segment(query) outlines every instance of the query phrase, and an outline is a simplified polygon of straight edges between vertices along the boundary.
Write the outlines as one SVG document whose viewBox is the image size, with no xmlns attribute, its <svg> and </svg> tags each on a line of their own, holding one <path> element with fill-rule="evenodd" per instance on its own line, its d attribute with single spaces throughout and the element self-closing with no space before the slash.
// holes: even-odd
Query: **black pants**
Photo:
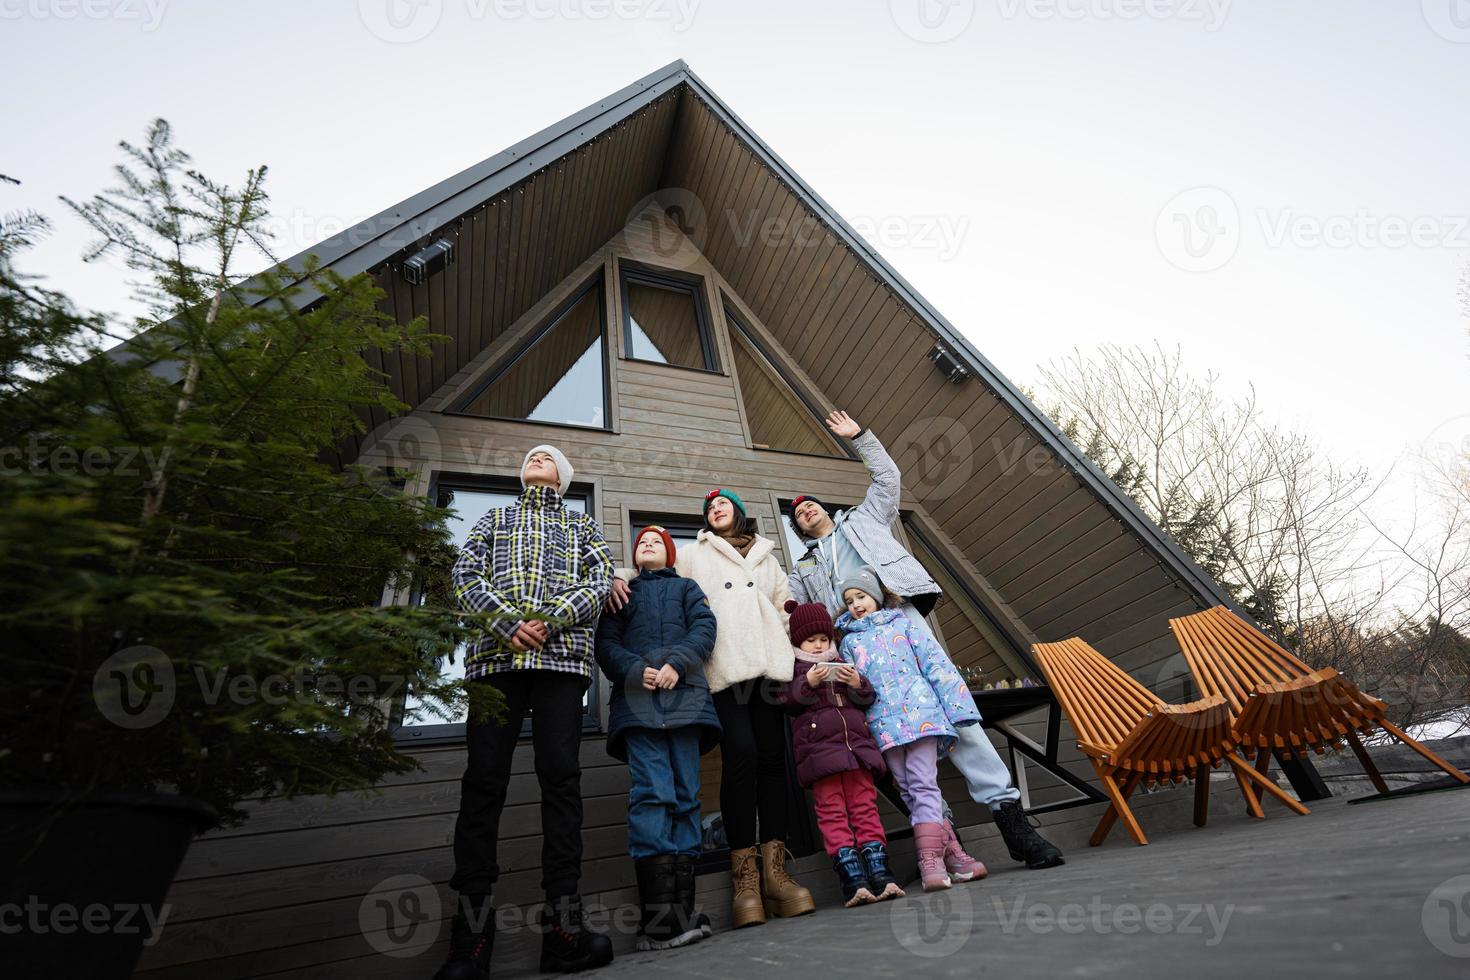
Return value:
<svg viewBox="0 0 1470 980">
<path fill-rule="evenodd" d="M 777 703 L 774 690 L 778 683 L 759 678 L 735 684 L 712 695 L 722 729 L 721 813 L 729 845 L 732 850 L 747 848 L 763 841 L 787 840 L 789 817 L 786 733 L 789 722 Z"/>
<path fill-rule="evenodd" d="M 580 877 L 583 814 L 579 754 L 583 720 L 582 698 L 588 681 L 578 674 L 541 670 L 529 670 L 493 674 L 484 679 L 503 692 L 507 707 L 503 721 L 467 725 L 468 762 L 461 783 L 461 798 L 454 839 L 455 872 L 449 885 L 464 895 L 489 895 L 500 871 L 497 860 L 499 822 L 506 798 L 513 754 L 527 709 L 532 712 L 532 742 L 541 798 L 542 888 L 549 899 L 576 893 Z"/>
</svg>

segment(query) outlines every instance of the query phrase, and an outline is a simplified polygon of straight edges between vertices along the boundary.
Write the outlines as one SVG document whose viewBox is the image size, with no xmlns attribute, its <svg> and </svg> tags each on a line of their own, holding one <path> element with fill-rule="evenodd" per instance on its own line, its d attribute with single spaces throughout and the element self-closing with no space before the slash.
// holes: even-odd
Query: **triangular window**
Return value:
<svg viewBox="0 0 1470 980">
<path fill-rule="evenodd" d="M 706 371 L 718 371 L 701 280 L 663 272 L 625 266 L 622 271 L 622 292 L 624 315 L 624 353 L 626 358 Z"/>
<path fill-rule="evenodd" d="M 753 446 L 758 448 L 836 457 L 849 456 L 826 428 L 817 408 L 800 395 L 775 364 L 762 350 L 735 313 L 726 307 L 726 320 L 730 325 L 731 348 Z"/>
<path fill-rule="evenodd" d="M 460 405 L 458 412 L 475 416 L 601 428 L 608 428 L 607 380 L 602 281 L 600 277 L 587 284 L 526 341 L 521 350 Z"/>
</svg>

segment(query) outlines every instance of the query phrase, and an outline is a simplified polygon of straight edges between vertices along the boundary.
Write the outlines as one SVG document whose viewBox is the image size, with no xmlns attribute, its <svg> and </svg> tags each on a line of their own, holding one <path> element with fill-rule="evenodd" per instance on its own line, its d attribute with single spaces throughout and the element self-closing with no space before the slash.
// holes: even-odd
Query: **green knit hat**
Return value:
<svg viewBox="0 0 1470 980">
<path fill-rule="evenodd" d="M 729 500 L 740 513 L 743 518 L 748 516 L 742 500 L 734 491 L 717 488 L 706 494 L 702 513 L 706 515 L 713 500 L 718 497 L 723 497 Z"/>
</svg>

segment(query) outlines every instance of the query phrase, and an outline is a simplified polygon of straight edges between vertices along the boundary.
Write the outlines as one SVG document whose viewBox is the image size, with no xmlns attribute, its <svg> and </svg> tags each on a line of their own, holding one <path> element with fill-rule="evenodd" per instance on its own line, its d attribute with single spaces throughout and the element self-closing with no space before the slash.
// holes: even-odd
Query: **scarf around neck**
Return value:
<svg viewBox="0 0 1470 980">
<path fill-rule="evenodd" d="M 832 662 L 838 659 L 838 650 L 835 644 L 831 644 L 824 653 L 813 653 L 803 650 L 799 647 L 793 647 L 794 655 L 798 661 L 811 664 Z"/>
<path fill-rule="evenodd" d="M 725 540 L 743 557 L 748 557 L 749 552 L 756 540 L 756 535 L 751 533 L 726 535 L 714 532 Z"/>
</svg>

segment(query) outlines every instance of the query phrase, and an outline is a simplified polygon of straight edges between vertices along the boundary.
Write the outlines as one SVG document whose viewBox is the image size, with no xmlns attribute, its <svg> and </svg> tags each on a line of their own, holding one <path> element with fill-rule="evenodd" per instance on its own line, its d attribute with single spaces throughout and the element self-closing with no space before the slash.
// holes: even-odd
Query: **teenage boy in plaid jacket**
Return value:
<svg viewBox="0 0 1470 980">
<path fill-rule="evenodd" d="M 505 697 L 506 711 L 503 720 L 467 724 L 468 756 L 454 841 L 455 871 L 450 884 L 461 896 L 452 931 L 450 957 L 436 980 L 481 980 L 489 974 L 495 919 L 489 896 L 500 873 L 496 856 L 499 821 L 506 797 L 513 752 L 527 711 L 531 711 L 536 771 L 541 791 L 542 885 L 547 901 L 539 918 L 543 934 L 541 970 L 564 972 L 598 967 L 613 959 L 610 940 L 585 928 L 578 888 L 582 850 L 582 807 L 579 758 L 584 694 L 592 674 L 596 620 L 610 589 L 613 564 L 600 527 L 590 516 L 567 509 L 562 501 L 574 472 L 563 453 L 546 444 L 528 452 L 520 474 L 524 490 L 514 504 L 488 511 L 473 528 L 452 573 L 458 600 L 467 611 L 502 615 L 468 647 L 465 677 L 496 686 Z"/>
</svg>

